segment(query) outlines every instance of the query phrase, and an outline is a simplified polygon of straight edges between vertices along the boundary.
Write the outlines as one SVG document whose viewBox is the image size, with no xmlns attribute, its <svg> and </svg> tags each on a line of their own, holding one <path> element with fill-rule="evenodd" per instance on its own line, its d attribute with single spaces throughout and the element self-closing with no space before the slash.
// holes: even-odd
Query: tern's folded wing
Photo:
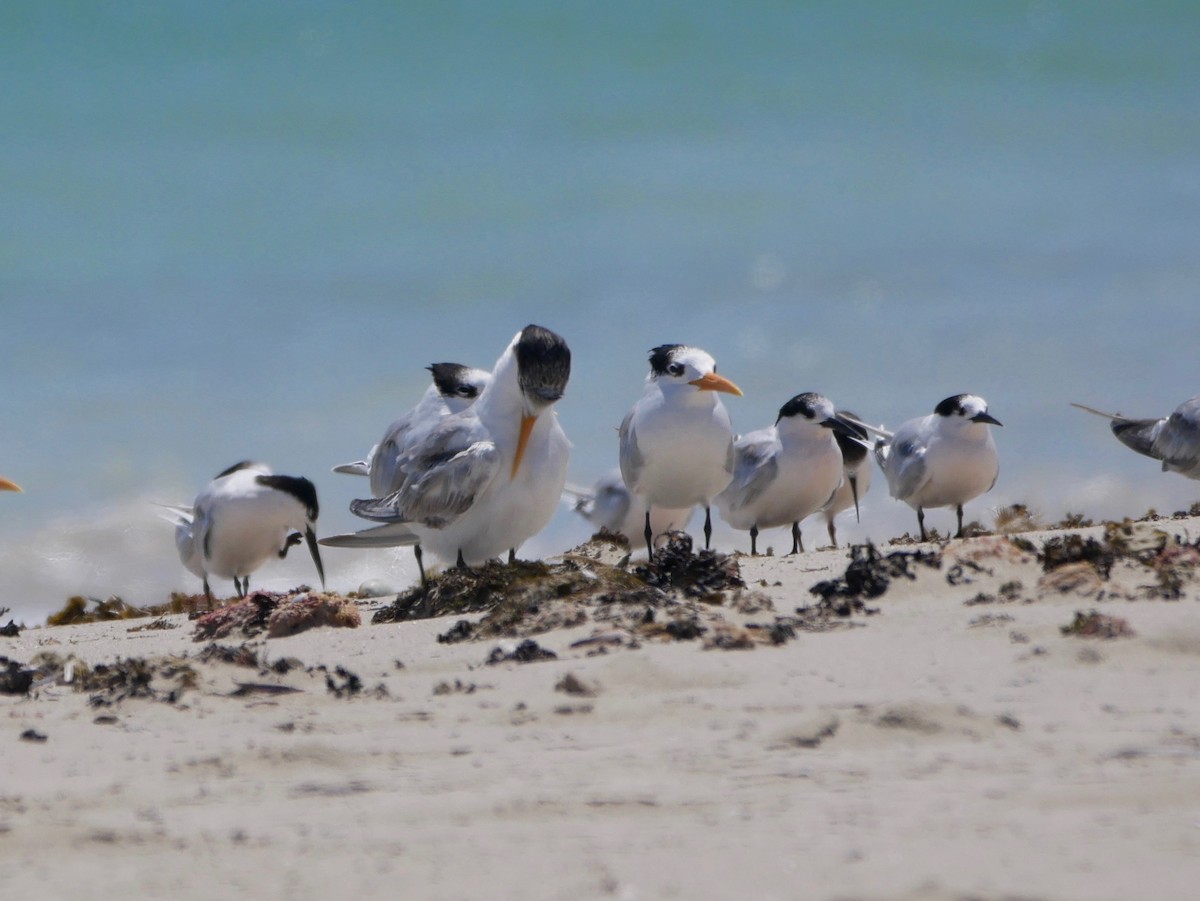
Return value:
<svg viewBox="0 0 1200 901">
<path fill-rule="evenodd" d="M 901 500 L 905 500 L 915 495 L 925 484 L 928 478 L 925 456 L 927 448 L 922 442 L 909 439 L 901 439 L 892 443 L 886 454 L 886 465 L 884 469 L 892 497 Z"/>
<path fill-rule="evenodd" d="M 1154 442 L 1155 455 L 1162 459 L 1165 465 L 1180 472 L 1189 473 L 1200 471 L 1200 398 L 1193 398 L 1170 415 Z"/>
<path fill-rule="evenodd" d="M 777 441 L 768 437 L 757 438 L 748 435 L 741 439 L 735 449 L 735 460 L 732 483 L 723 493 L 729 502 L 729 509 L 734 510 L 753 504 L 775 481 L 778 475 L 778 463 L 776 451 L 779 446 Z"/>
<path fill-rule="evenodd" d="M 619 429 L 619 455 L 620 469 L 625 483 L 631 491 L 635 491 L 644 462 L 643 456 L 639 449 L 636 434 L 633 423 L 633 410 L 626 415 Z"/>
</svg>

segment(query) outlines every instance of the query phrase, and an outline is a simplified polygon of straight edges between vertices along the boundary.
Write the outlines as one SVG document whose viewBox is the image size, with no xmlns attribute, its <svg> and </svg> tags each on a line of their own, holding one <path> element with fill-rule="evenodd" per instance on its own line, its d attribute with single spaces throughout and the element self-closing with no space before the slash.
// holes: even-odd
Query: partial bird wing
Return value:
<svg viewBox="0 0 1200 901">
<path fill-rule="evenodd" d="M 572 508 L 586 518 L 590 518 L 591 513 L 594 509 L 596 501 L 596 495 L 591 489 L 567 483 L 564 487 L 562 493 L 563 500 L 570 504 Z"/>
<path fill-rule="evenodd" d="M 356 548 L 374 548 L 404 546 L 411 546 L 419 543 L 418 537 L 403 523 L 389 523 L 351 533 L 347 533 L 330 536 L 320 539 L 318 543 L 325 546 Z"/>
<path fill-rule="evenodd" d="M 372 453 L 369 469 L 372 493 L 377 497 L 383 497 L 399 489 L 404 484 L 405 472 L 403 468 L 408 436 L 414 422 L 415 412 L 410 411 L 392 423 Z"/>
<path fill-rule="evenodd" d="M 637 485 L 639 476 L 644 464 L 644 458 L 639 449 L 635 430 L 633 424 L 634 413 L 632 409 L 624 419 L 619 430 L 619 459 L 622 476 L 626 485 L 633 491 Z"/>
<path fill-rule="evenodd" d="M 909 437 L 903 437 L 888 444 L 882 465 L 892 497 L 904 501 L 918 492 L 929 479 L 925 458 L 927 448 L 924 443 Z"/>
<path fill-rule="evenodd" d="M 730 500 L 730 510 L 736 510 L 753 503 L 773 484 L 778 475 L 777 441 L 767 435 L 757 439 L 752 434 L 743 437 L 734 449 L 735 460 L 731 485 L 724 491 Z"/>
<path fill-rule="evenodd" d="M 471 508 L 476 498 L 497 475 L 501 464 L 499 449 L 468 421 L 456 421 L 452 416 L 432 431 L 419 447 L 404 455 L 399 464 L 405 475 L 402 487 L 379 500 L 358 500 L 351 503 L 351 511 L 364 518 L 385 522 L 418 522 L 433 528 L 443 528 Z"/>
<path fill-rule="evenodd" d="M 1183 405 L 1169 416 L 1155 437 L 1153 445 L 1154 455 L 1164 462 L 1164 468 L 1174 469 L 1184 473 L 1200 471 L 1200 399 L 1194 399 Z"/>
</svg>

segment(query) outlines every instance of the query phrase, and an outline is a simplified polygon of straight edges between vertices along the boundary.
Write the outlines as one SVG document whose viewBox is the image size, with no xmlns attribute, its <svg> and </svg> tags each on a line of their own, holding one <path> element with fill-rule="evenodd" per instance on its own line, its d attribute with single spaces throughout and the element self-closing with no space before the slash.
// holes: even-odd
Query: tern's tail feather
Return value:
<svg viewBox="0 0 1200 901">
<path fill-rule="evenodd" d="M 410 546 L 420 543 L 418 537 L 403 523 L 391 523 L 355 532 L 329 536 L 319 539 L 319 545 L 334 547 L 371 548 Z"/>
<path fill-rule="evenodd" d="M 194 518 L 194 508 L 190 505 L 185 505 L 156 503 L 155 505 L 170 512 L 159 514 L 161 519 L 174 525 L 192 525 Z"/>
<path fill-rule="evenodd" d="M 839 411 L 839 416 L 843 419 L 864 430 L 869 433 L 874 434 L 884 439 L 891 439 L 895 434 L 882 426 L 873 426 L 843 411 Z"/>
<path fill-rule="evenodd" d="M 1071 402 L 1070 405 L 1095 415 L 1115 421 L 1126 421 L 1126 417 L 1124 417 L 1119 414 L 1108 413 L 1080 403 Z"/>
<path fill-rule="evenodd" d="M 564 487 L 562 491 L 562 499 L 571 505 L 573 509 L 586 517 L 593 507 L 597 496 L 593 490 L 568 483 Z"/>
<path fill-rule="evenodd" d="M 332 468 L 332 472 L 361 476 L 369 476 L 370 470 L 368 461 L 356 461 L 356 462 L 338 465 Z"/>
</svg>

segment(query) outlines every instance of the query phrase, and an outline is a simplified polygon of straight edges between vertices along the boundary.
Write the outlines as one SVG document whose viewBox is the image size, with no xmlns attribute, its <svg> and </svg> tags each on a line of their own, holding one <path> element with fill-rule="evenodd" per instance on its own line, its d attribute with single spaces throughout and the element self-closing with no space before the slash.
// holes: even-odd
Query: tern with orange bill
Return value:
<svg viewBox="0 0 1200 901">
<path fill-rule="evenodd" d="M 653 534 L 649 509 L 660 507 L 681 509 L 701 504 L 705 510 L 705 549 L 711 544 L 711 502 L 732 481 L 734 466 L 734 437 L 730 416 L 719 398 L 720 392 L 741 396 L 742 392 L 733 382 L 717 374 L 714 358 L 701 349 L 680 344 L 664 344 L 650 351 L 650 368 L 642 395 L 626 416 L 620 428 L 620 468 L 627 487 L 647 506 L 644 535 L 649 555 L 653 558 Z"/>
<path fill-rule="evenodd" d="M 21 487 L 14 482 L 4 477 L 0 477 L 0 490 L 5 491 L 18 492 L 22 492 Z"/>
<path fill-rule="evenodd" d="M 560 336 L 535 324 L 520 330 L 496 363 L 490 381 L 473 406 L 443 419 L 405 453 L 399 463 L 401 486 L 385 498 L 355 500 L 350 509 L 358 516 L 387 524 L 356 534 L 385 540 L 390 529 L 410 531 L 421 545 L 459 566 L 478 564 L 507 553 L 511 562 L 522 543 L 543 529 L 554 514 L 565 485 L 570 445 L 552 408 L 564 394 L 570 373 L 571 351 Z"/>
</svg>

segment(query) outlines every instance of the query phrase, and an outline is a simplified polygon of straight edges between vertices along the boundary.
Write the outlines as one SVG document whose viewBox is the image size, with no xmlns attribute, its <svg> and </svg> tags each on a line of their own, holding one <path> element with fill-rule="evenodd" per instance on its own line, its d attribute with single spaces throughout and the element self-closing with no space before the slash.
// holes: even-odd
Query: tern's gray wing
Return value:
<svg viewBox="0 0 1200 901">
<path fill-rule="evenodd" d="M 1155 455 L 1164 462 L 1164 467 L 1190 475 L 1194 478 L 1200 476 L 1200 395 L 1182 404 L 1168 417 L 1156 436 L 1154 442 Z"/>
<path fill-rule="evenodd" d="M 638 447 L 636 434 L 633 424 L 633 410 L 626 415 L 619 429 L 620 448 L 619 453 L 620 470 L 626 485 L 633 491 L 636 485 L 644 463 L 644 459 Z"/>
<path fill-rule="evenodd" d="M 1110 424 L 1112 432 L 1124 445 L 1141 454 L 1157 459 L 1161 459 L 1160 455 L 1155 449 L 1156 439 L 1168 420 L 1164 419 L 1138 419 L 1114 418 Z"/>
<path fill-rule="evenodd" d="M 479 428 L 473 428 L 470 422 L 451 417 L 435 428 L 421 444 L 402 457 L 399 465 L 405 473 L 402 487 L 378 501 L 361 500 L 352 502 L 351 511 L 364 518 L 387 522 L 418 522 L 433 528 L 443 528 L 469 509 L 477 497 L 495 477 L 501 466 L 500 452 Z"/>
<path fill-rule="evenodd" d="M 399 489 L 404 482 L 404 474 L 401 468 L 401 459 L 405 449 L 405 443 L 413 423 L 414 412 L 410 411 L 391 424 L 372 453 L 369 472 L 372 492 L 376 497 L 383 497 Z"/>
<path fill-rule="evenodd" d="M 730 509 L 735 510 L 754 503 L 774 482 L 778 474 L 777 441 L 767 435 L 760 438 L 745 436 L 737 443 L 734 453 L 733 478 L 725 493 L 730 500 Z"/>
<path fill-rule="evenodd" d="M 892 497 L 901 500 L 906 500 L 918 492 L 928 480 L 927 468 L 925 458 L 927 448 L 925 444 L 913 437 L 897 435 L 886 449 L 883 467 Z"/>
</svg>

